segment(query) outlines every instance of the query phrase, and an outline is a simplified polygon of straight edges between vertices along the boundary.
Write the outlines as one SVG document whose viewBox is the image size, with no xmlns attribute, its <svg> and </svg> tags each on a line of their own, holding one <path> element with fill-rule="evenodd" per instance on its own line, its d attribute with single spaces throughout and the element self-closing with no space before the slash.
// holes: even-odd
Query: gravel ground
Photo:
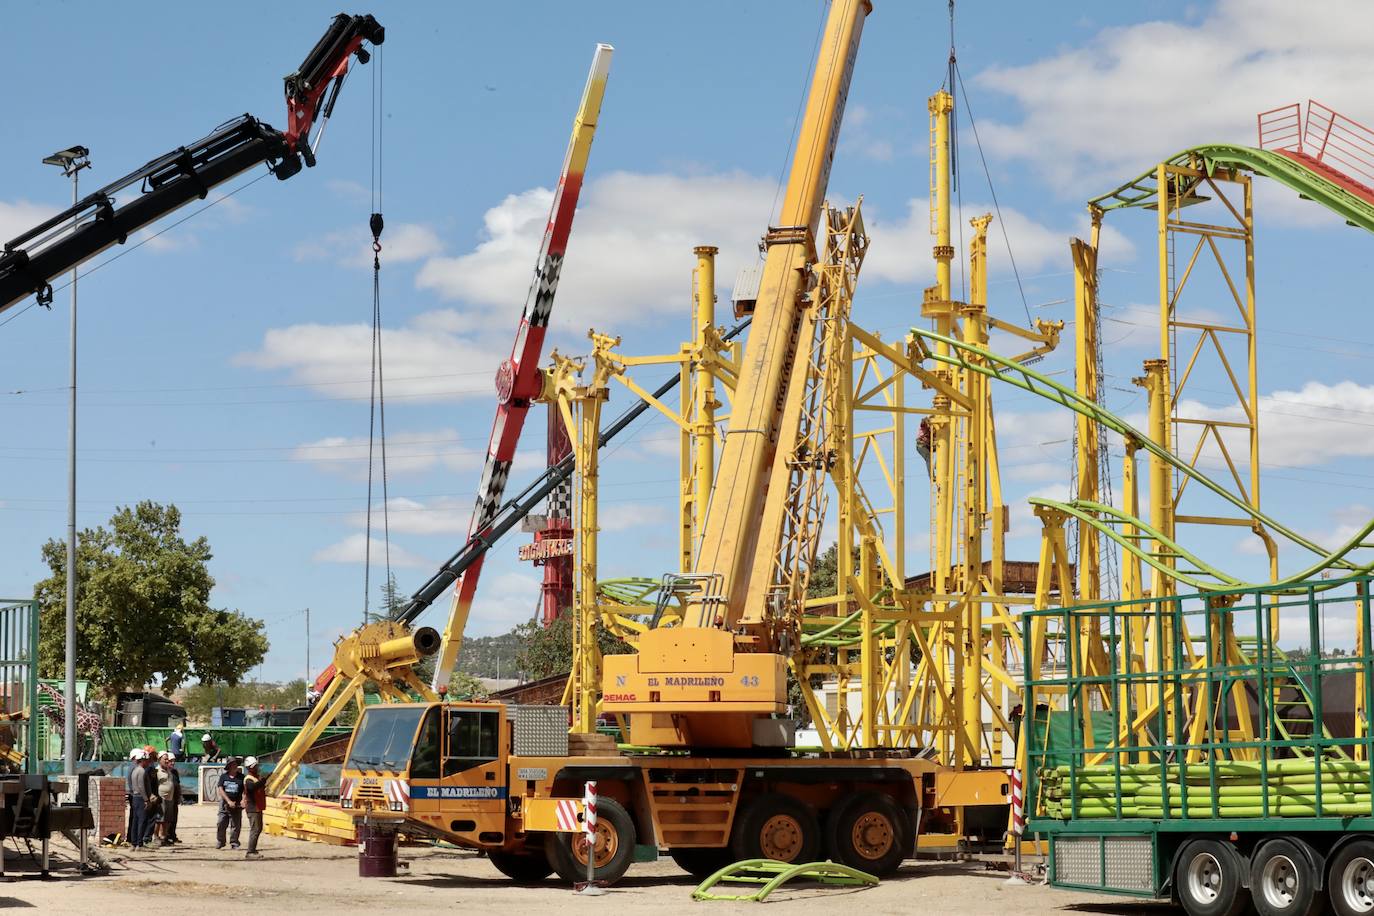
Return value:
<svg viewBox="0 0 1374 916">
<path fill-rule="evenodd" d="M 714 914 L 756 912 L 756 903 L 692 902 L 693 881 L 668 860 L 634 866 L 625 879 L 600 898 L 580 897 L 553 881 L 530 887 L 514 886 L 481 857 L 465 852 L 435 849 L 402 849 L 409 875 L 395 879 L 359 879 L 355 850 L 264 836 L 262 860 L 246 861 L 241 853 L 214 850 L 212 806 L 196 806 L 182 810 L 183 846 L 140 852 L 110 850 L 113 865 L 108 876 L 81 878 L 72 870 L 66 841 L 54 842 L 56 880 L 38 881 L 31 862 L 16 860 L 11 846 L 7 866 L 16 879 L 0 887 L 0 907 L 36 907 L 45 912 L 98 914 L 153 913 L 184 910 L 255 914 L 408 910 L 416 914 L 461 910 L 465 915 L 492 914 L 531 916 L 562 908 L 566 913 L 615 911 L 624 914 L 700 909 Z M 926 913 L 948 916 L 1007 914 L 1042 916 L 1061 913 L 1104 914 L 1108 916 L 1175 916 L 1182 913 L 1166 905 L 1062 891 L 1040 886 L 1008 886 L 1004 874 L 988 870 L 984 863 L 912 862 L 874 889 L 782 888 L 766 904 L 769 912 L 827 914 L 857 906 L 867 914 Z"/>
</svg>

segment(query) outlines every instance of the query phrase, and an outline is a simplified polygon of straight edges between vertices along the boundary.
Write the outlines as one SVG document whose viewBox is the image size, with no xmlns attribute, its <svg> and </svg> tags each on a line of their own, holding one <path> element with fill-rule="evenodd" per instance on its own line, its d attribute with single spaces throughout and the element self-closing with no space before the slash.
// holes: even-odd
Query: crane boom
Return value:
<svg viewBox="0 0 1374 916">
<path fill-rule="evenodd" d="M 731 629 L 746 613 L 744 601 L 752 577 L 772 575 L 767 564 L 752 564 L 757 538 L 777 535 L 759 527 L 778 444 L 785 397 L 798 347 L 799 319 L 810 277 L 809 265 L 815 261 L 815 237 L 865 17 L 871 10 L 870 0 L 838 0 L 831 7 L 791 168 L 779 226 L 771 227 L 763 240 L 767 252 L 754 313 L 754 325 L 744 350 L 735 399 L 717 468 L 717 483 L 704 523 L 696 573 L 720 576 L 725 600 L 722 607 L 703 605 L 697 620 L 687 619 L 687 625 Z"/>
<path fill-rule="evenodd" d="M 364 64 L 370 58 L 362 43 L 382 44 L 386 30 L 370 15 L 339 14 L 299 68 L 284 79 L 289 128 L 282 132 L 247 114 L 228 121 L 203 138 L 154 159 L 4 244 L 0 257 L 0 313 L 32 294 L 43 305 L 51 303 L 51 280 L 116 244 L 123 244 L 129 235 L 196 199 L 204 199 L 210 189 L 264 162 L 281 181 L 316 163 L 308 134 L 321 113 L 327 118 L 354 54 Z M 132 188 L 140 188 L 138 196 L 121 204 L 116 197 Z"/>
<path fill-rule="evenodd" d="M 789 400 L 799 395 L 805 374 L 795 371 L 813 280 L 817 229 L 864 22 L 872 7 L 870 0 L 836 0 L 831 4 L 792 161 L 780 221 L 764 235 L 765 258 L 750 334 L 745 346 L 693 576 L 681 627 L 658 626 L 640 635 L 635 654 L 607 656 L 603 661 L 602 710 L 608 714 L 629 714 L 630 743 L 652 746 L 704 748 L 745 748 L 788 743 L 780 728 L 769 728 L 767 717 L 786 711 L 786 622 L 773 620 L 765 607 L 746 607 L 752 581 L 773 575 L 773 562 L 755 563 L 756 554 L 772 557 L 781 534 L 776 503 L 788 494 L 768 492 L 782 437 L 796 432 L 783 429 Z"/>
<path fill-rule="evenodd" d="M 598 44 L 573 128 L 535 270 L 510 357 L 500 365 L 496 378 L 498 406 L 469 530 L 469 542 L 487 537 L 501 505 L 506 483 L 532 399 L 539 394 L 541 383 L 539 365 L 542 349 L 604 93 L 613 50 L 609 44 Z M 456 585 L 450 615 L 442 634 L 433 681 L 434 690 L 448 685 L 482 567 L 484 551 L 470 562 Z"/>
</svg>

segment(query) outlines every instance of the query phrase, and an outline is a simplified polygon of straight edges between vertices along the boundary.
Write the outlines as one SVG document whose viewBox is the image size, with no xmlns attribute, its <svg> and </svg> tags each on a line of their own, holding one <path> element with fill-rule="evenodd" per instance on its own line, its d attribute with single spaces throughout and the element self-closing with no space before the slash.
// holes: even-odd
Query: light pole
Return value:
<svg viewBox="0 0 1374 916">
<path fill-rule="evenodd" d="M 77 270 L 74 266 L 71 276 L 70 359 L 67 551 L 66 562 L 65 692 L 64 711 L 64 772 L 71 777 L 76 774 L 76 574 L 77 552 L 76 517 L 77 328 Z M 73 207 L 79 202 L 79 171 L 91 166 L 88 149 L 83 146 L 73 146 L 43 158 L 42 163 L 62 168 L 64 177 L 71 177 Z M 73 227 L 77 225 L 79 217 L 73 216 Z"/>
</svg>

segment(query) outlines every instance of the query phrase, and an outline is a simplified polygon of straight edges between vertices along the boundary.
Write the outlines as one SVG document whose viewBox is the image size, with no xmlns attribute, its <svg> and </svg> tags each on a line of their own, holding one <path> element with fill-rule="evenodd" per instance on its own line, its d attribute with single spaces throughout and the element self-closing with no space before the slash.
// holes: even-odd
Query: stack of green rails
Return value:
<svg viewBox="0 0 1374 916">
<path fill-rule="evenodd" d="M 1369 762 L 1338 759 L 1286 759 L 1255 762 L 1239 761 L 1191 764 L 1137 764 L 1051 767 L 1040 770 L 1040 815 L 1058 819 L 1074 817 L 1132 818 L 1318 816 L 1372 816 L 1371 789 L 1374 785 Z"/>
</svg>

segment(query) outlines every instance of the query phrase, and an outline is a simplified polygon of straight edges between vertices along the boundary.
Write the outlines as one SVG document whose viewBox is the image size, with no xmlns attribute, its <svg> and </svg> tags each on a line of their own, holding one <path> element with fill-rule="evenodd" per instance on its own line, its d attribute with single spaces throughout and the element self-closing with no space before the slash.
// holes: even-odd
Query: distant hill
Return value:
<svg viewBox="0 0 1374 916">
<path fill-rule="evenodd" d="M 471 638 L 464 638 L 455 669 L 480 678 L 510 678 L 516 676 L 516 655 L 522 647 L 522 640 L 514 632 L 492 636 Z"/>
</svg>

